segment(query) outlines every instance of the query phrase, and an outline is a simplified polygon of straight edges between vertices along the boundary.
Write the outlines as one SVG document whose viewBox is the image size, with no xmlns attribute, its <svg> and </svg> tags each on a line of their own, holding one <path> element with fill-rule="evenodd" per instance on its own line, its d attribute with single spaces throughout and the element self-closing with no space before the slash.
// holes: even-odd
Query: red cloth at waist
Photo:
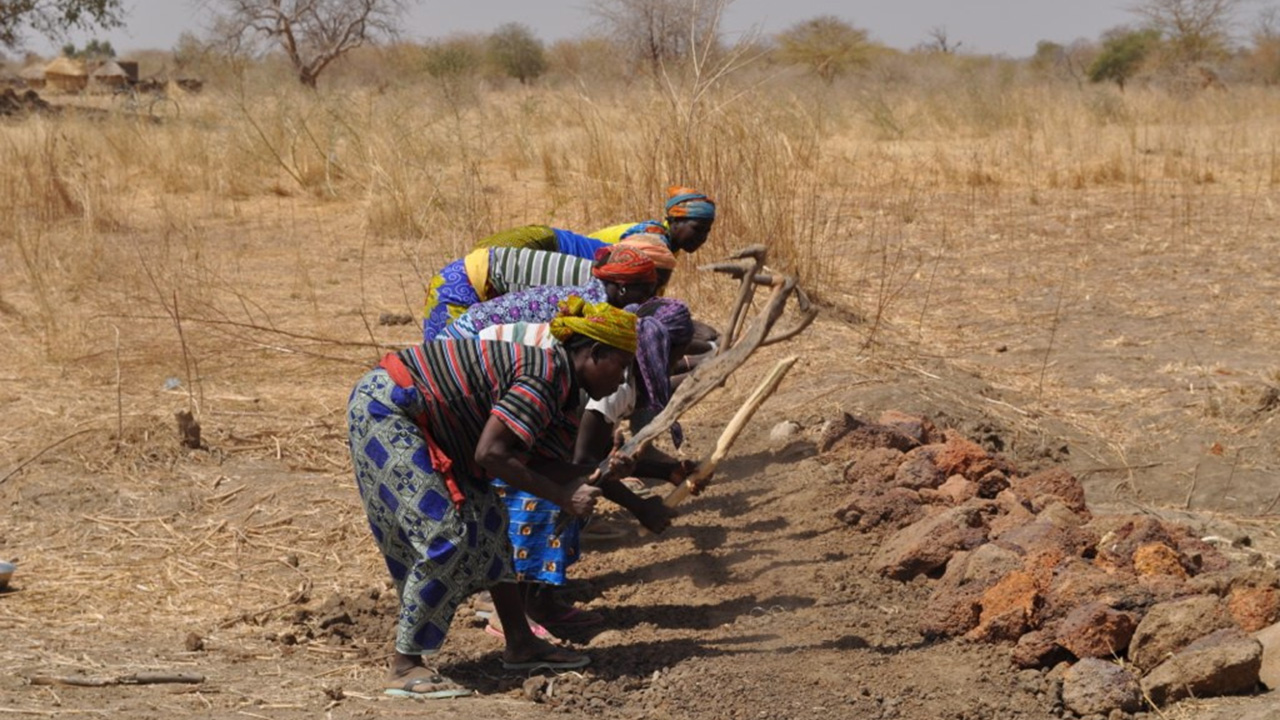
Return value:
<svg viewBox="0 0 1280 720">
<path fill-rule="evenodd" d="M 455 508 L 462 508 L 465 498 L 452 472 L 453 462 L 434 440 L 429 430 L 425 410 L 415 414 L 414 419 L 424 438 L 432 467 L 443 479 Z M 425 389 L 416 383 L 407 367 L 397 354 L 389 353 L 382 358 L 379 367 L 387 372 L 390 378 L 401 388 L 415 388 L 423 398 L 425 403 Z"/>
</svg>

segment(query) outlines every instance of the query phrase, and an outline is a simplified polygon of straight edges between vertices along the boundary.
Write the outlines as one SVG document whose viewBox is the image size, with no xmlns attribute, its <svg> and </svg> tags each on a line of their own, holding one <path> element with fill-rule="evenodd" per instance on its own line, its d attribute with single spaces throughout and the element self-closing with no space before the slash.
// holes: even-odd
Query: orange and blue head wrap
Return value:
<svg viewBox="0 0 1280 720">
<path fill-rule="evenodd" d="M 635 224 L 626 229 L 620 236 L 620 240 L 624 240 L 638 235 L 651 235 L 655 237 L 659 237 L 665 242 L 669 244 L 669 240 L 667 236 L 668 229 L 665 223 L 657 220 L 649 219 Z"/>
<path fill-rule="evenodd" d="M 681 218 L 714 220 L 716 212 L 714 200 L 692 188 L 680 186 L 670 186 L 668 190 L 668 199 L 665 206 L 668 218 Z"/>
</svg>

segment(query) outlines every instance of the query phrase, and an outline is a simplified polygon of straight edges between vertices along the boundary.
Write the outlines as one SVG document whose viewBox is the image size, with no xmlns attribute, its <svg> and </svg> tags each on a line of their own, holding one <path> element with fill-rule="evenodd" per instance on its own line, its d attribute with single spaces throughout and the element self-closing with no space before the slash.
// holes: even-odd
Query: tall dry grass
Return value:
<svg viewBox="0 0 1280 720">
<path fill-rule="evenodd" d="M 1244 87 L 1189 96 L 1050 83 L 1003 62 L 902 63 L 826 87 L 767 68 L 749 69 L 707 85 L 597 87 L 567 82 L 542 88 L 448 87 L 430 80 L 311 93 L 285 83 L 256 84 L 252 77 L 182 99 L 182 117 L 163 124 L 73 115 L 5 121 L 0 134 L 0 322 L 10 341 L 6 364 L 15 369 L 50 364 L 110 385 L 115 327 L 121 330 L 123 374 L 136 407 L 146 407 L 167 377 L 201 385 L 205 398 L 248 396 L 244 378 L 294 374 L 324 384 L 370 362 L 380 345 L 412 341 L 412 329 L 378 326 L 380 312 L 417 313 L 426 279 L 482 235 L 535 221 L 582 231 L 660 215 L 667 184 L 693 184 L 718 200 L 719 218 L 708 249 L 685 262 L 674 289 L 716 320 L 719 287 L 692 267 L 746 243 L 765 243 L 775 264 L 797 273 L 818 298 L 865 325 L 865 353 L 894 347 L 965 363 L 985 340 L 1040 343 L 1032 371 L 994 369 L 1009 384 L 1034 390 L 1064 382 L 1053 373 L 1062 316 L 1089 294 L 1085 273 L 1121 229 L 1140 253 L 1210 253 L 1206 239 L 1227 218 L 1237 221 L 1235 249 L 1269 238 L 1280 135 L 1280 101 L 1269 89 Z M 301 399 L 298 412 L 333 413 L 340 403 L 317 392 Z M 1241 310 L 1205 295 L 1221 314 Z M 687 102 L 696 90 L 696 112 L 676 114 Z"/>
</svg>

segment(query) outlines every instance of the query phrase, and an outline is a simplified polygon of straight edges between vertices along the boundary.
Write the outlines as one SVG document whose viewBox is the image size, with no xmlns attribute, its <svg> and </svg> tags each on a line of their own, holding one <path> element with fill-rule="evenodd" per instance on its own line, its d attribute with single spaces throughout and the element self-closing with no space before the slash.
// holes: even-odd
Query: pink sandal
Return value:
<svg viewBox="0 0 1280 720">
<path fill-rule="evenodd" d="M 535 636 L 541 639 L 554 641 L 556 638 L 547 628 L 529 619 L 529 626 Z M 486 633 L 505 641 L 505 636 L 504 632 L 500 626 L 495 625 L 491 622 L 484 627 Z M 497 620 L 496 616 L 491 619 Z"/>
<path fill-rule="evenodd" d="M 549 618 L 545 621 L 547 625 L 567 627 L 587 627 L 597 625 L 604 622 L 604 616 L 597 612 L 580 608 L 572 605 L 556 618 Z"/>
</svg>

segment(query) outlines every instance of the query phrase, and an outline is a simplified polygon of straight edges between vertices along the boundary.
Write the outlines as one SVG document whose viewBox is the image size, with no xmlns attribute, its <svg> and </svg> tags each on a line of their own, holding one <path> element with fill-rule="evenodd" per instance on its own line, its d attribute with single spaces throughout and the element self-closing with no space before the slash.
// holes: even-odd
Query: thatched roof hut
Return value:
<svg viewBox="0 0 1280 720">
<path fill-rule="evenodd" d="M 43 66 L 38 64 L 25 67 L 18 73 L 18 77 L 29 87 L 34 88 L 43 88 L 45 84 L 45 70 Z"/>
<path fill-rule="evenodd" d="M 93 71 L 90 76 L 94 83 L 100 85 L 110 87 L 122 87 L 128 82 L 129 78 L 128 74 L 122 66 L 114 61 L 108 60 Z"/>
<path fill-rule="evenodd" d="M 65 56 L 59 56 L 44 67 L 46 85 L 50 90 L 69 92 L 79 92 L 87 86 L 88 80 L 88 75 L 82 63 Z"/>
</svg>

